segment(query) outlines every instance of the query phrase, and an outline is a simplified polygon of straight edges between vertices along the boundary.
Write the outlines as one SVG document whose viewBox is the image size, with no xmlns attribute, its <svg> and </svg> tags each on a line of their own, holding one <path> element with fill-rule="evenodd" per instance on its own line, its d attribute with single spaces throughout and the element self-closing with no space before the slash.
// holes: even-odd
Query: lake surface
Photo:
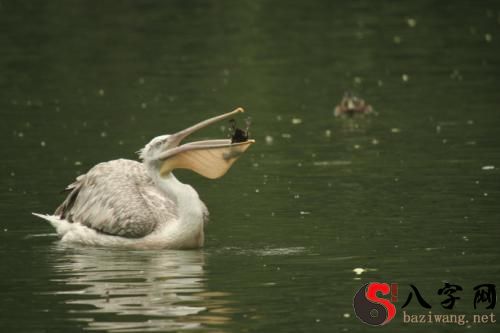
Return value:
<svg viewBox="0 0 500 333">
<path fill-rule="evenodd" d="M 436 314 L 498 314 L 498 307 L 487 311 L 482 303 L 475 311 L 473 286 L 485 283 L 500 284 L 500 4 L 495 1 L 410 1 L 406 2 L 376 1 L 191 1 L 120 1 L 0 1 L 0 143 L 2 159 L 0 166 L 0 328 L 6 332 L 133 332 L 160 331 L 243 332 L 363 332 L 370 328 L 354 316 L 352 297 L 367 282 L 399 283 L 396 317 L 381 330 L 388 332 L 498 331 L 498 323 L 434 324 L 404 324 L 403 312 L 428 314 L 415 298 L 402 310 L 414 284 Z M 251 135 L 257 142 L 221 180 L 211 181 L 186 171 L 175 172 L 180 181 L 193 185 L 212 212 L 204 249 L 195 251 L 135 251 L 61 245 L 50 225 L 32 216 L 30 212 L 51 213 L 65 196 L 59 192 L 77 176 L 97 163 L 118 158 L 130 158 L 154 136 L 175 132 L 203 119 L 237 108 L 243 105 L 252 119 Z M 346 90 L 353 90 L 373 106 L 378 114 L 362 118 L 335 119 L 332 112 Z M 448 297 L 437 292 L 447 282 L 463 287 L 452 311 L 440 305 Z M 191 139 L 226 137 L 224 129 L 216 125 Z"/>
</svg>

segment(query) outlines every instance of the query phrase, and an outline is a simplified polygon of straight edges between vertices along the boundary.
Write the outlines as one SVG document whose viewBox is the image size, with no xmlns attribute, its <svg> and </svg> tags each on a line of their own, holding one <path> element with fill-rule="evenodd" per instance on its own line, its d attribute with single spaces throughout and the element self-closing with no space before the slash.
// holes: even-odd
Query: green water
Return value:
<svg viewBox="0 0 500 333">
<path fill-rule="evenodd" d="M 115 332 L 173 331 L 240 332 L 363 332 L 371 328 L 355 318 L 351 299 L 363 284 L 375 281 L 400 284 L 396 318 L 381 330 L 388 332 L 498 331 L 498 324 L 404 324 L 402 312 L 427 313 L 414 298 L 405 310 L 400 308 L 415 284 L 435 313 L 472 314 L 498 314 L 498 310 L 473 309 L 473 286 L 484 283 L 500 284 L 499 243 L 500 231 L 500 4 L 495 1 L 343 1 L 129 1 L 0 1 L 0 187 L 0 327 L 2 332 L 78 332 L 88 330 Z M 242 105 L 252 119 L 252 135 L 257 142 L 222 180 L 212 181 L 183 170 L 175 173 L 180 180 L 195 187 L 212 212 L 203 251 L 132 251 L 67 246 L 59 243 L 49 225 L 31 216 L 30 212 L 50 213 L 65 198 L 59 190 L 98 162 L 131 157 L 154 136 L 169 133 Z M 379 115 L 352 119 L 335 119 L 332 112 L 346 89 L 355 91 L 374 107 Z M 447 281 L 464 287 L 453 310 L 442 309 L 437 291 Z M 225 137 L 217 125 L 192 139 Z"/>
</svg>

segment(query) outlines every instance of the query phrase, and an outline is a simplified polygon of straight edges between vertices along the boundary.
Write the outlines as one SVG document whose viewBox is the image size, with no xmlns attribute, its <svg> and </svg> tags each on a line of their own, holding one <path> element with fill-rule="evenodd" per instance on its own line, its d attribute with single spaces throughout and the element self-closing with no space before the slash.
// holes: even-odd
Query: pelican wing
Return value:
<svg viewBox="0 0 500 333">
<path fill-rule="evenodd" d="M 68 187 L 71 191 L 65 201 L 56 210 L 55 214 L 71 222 L 79 223 L 103 233 L 130 238 L 138 238 L 143 237 L 153 232 L 159 223 L 173 219 L 177 217 L 177 213 L 174 203 L 166 197 L 154 186 L 143 165 L 134 161 L 122 159 L 98 164 Z"/>
</svg>

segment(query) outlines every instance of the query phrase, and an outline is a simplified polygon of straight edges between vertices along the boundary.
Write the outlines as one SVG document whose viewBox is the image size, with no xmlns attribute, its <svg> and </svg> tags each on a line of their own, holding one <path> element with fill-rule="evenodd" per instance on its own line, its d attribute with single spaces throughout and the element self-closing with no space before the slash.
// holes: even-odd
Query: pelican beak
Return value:
<svg viewBox="0 0 500 333">
<path fill-rule="evenodd" d="M 181 141 L 191 134 L 214 123 L 224 120 L 244 111 L 242 108 L 238 108 L 233 111 L 208 119 L 172 135 L 170 138 L 176 147 L 168 150 L 160 156 L 161 166 L 159 175 L 164 176 L 170 173 L 173 169 L 178 168 L 190 169 L 203 176 L 211 179 L 215 179 L 224 175 L 232 165 L 255 141 L 251 140 L 235 143 L 231 143 L 231 139 L 207 140 L 188 143 L 179 146 Z"/>
</svg>

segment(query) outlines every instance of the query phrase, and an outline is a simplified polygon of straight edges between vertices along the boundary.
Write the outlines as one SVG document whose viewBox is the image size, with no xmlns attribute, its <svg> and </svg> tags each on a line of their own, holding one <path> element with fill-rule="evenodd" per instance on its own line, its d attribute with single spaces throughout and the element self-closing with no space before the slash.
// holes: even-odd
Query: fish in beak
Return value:
<svg viewBox="0 0 500 333">
<path fill-rule="evenodd" d="M 233 111 L 208 119 L 170 136 L 169 140 L 174 148 L 170 148 L 160 155 L 159 160 L 161 164 L 160 173 L 162 177 L 167 175 L 175 168 L 189 169 L 203 176 L 211 179 L 215 179 L 224 175 L 238 158 L 256 141 L 248 139 L 240 142 L 231 142 L 235 140 L 228 139 L 206 140 L 193 142 L 180 145 L 181 141 L 190 135 L 206 127 L 215 123 L 232 117 L 245 111 L 241 108 L 238 108 Z"/>
</svg>

